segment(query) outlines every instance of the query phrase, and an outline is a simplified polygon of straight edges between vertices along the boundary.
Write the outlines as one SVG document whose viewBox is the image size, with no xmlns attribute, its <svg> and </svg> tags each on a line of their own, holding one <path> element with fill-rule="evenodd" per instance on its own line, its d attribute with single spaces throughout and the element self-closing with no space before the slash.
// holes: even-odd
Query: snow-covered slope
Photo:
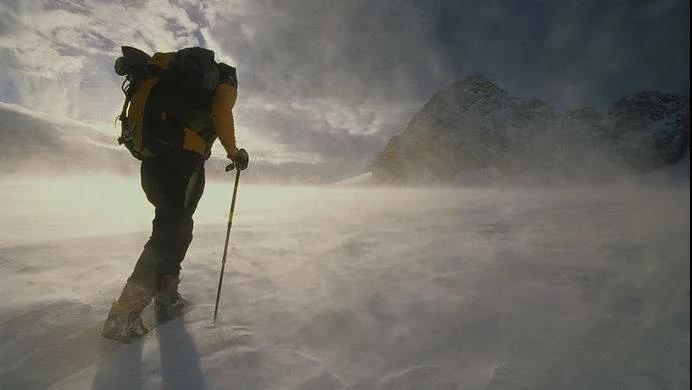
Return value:
<svg viewBox="0 0 692 390">
<path fill-rule="evenodd" d="M 0 177 L 21 176 L 31 173 L 41 173 L 45 175 L 63 174 L 69 172 L 84 174 L 99 172 L 133 173 L 138 171 L 137 162 L 125 151 L 117 145 L 115 132 L 110 136 L 100 132 L 83 123 L 68 119 L 56 119 L 44 114 L 33 112 L 18 106 L 0 102 L 0 133 L 4 139 L 0 143 Z"/>
<path fill-rule="evenodd" d="M 150 215 L 134 180 L 106 186 L 106 180 L 16 182 L 0 195 L 4 207 L 0 219 L 11 222 L 0 238 L 0 389 L 366 389 L 687 389 L 690 384 L 689 280 L 690 264 L 689 188 L 665 191 L 628 188 L 620 190 L 520 191 L 369 189 L 241 186 L 218 325 L 210 326 L 231 185 L 210 184 L 197 213 L 195 237 L 183 270 L 182 291 L 199 306 L 186 317 L 161 327 L 140 342 L 124 346 L 98 338 L 98 332 L 111 300 L 116 296 L 147 237 Z M 80 198 L 84 188 L 93 188 L 100 199 Z"/>
<path fill-rule="evenodd" d="M 65 118 L 56 118 L 47 114 L 35 112 L 19 106 L 0 102 L 0 134 L 2 138 L 0 145 L 0 178 L 19 178 L 35 176 L 74 175 L 115 173 L 130 175 L 139 174 L 139 164 L 124 147 L 117 144 L 117 129 L 113 126 L 111 134 L 106 134 L 93 128 L 89 124 Z M 245 172 L 244 182 L 293 184 L 300 183 L 327 183 L 333 180 L 335 174 L 333 166 L 298 162 L 274 163 L 257 159 L 250 149 L 252 169 Z M 216 179 L 225 179 L 224 167 L 229 163 L 225 157 L 214 156 L 206 162 L 206 177 Z M 242 146 L 243 134 L 239 130 L 238 138 Z"/>
<path fill-rule="evenodd" d="M 338 181 L 330 184 L 333 186 L 361 186 L 370 184 L 372 180 L 372 172 L 367 172 L 360 175 Z"/>
<path fill-rule="evenodd" d="M 392 139 L 372 164 L 373 180 L 384 183 L 469 182 L 475 178 L 492 179 L 502 176 L 504 181 L 529 179 L 574 181 L 615 178 L 632 169 L 639 173 L 651 171 L 678 162 L 689 148 L 689 98 L 654 92 L 645 92 L 620 100 L 606 116 L 588 107 L 565 111 L 559 110 L 536 98 L 513 97 L 491 81 L 479 75 L 472 75 L 436 93 L 412 119 L 404 131 Z"/>
</svg>

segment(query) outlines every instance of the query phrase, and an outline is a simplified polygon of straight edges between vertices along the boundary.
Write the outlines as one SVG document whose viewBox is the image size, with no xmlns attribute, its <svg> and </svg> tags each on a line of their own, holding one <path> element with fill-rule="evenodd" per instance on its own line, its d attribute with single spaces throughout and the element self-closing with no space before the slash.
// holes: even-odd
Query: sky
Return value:
<svg viewBox="0 0 692 390">
<path fill-rule="evenodd" d="M 269 0 L 190 1 L 182 0 L 72 1 L 0 0 L 0 102 L 15 104 L 32 111 L 89 123 L 99 130 L 115 133 L 112 123 L 122 103 L 119 78 L 111 69 L 122 45 L 132 45 L 151 53 L 199 45 L 215 50 L 217 59 L 238 67 L 239 97 L 235 111 L 239 144 L 247 148 L 254 159 L 278 164 L 297 163 L 363 167 L 372 161 L 391 136 L 402 131 L 411 117 L 436 91 L 469 74 L 478 73 L 489 77 L 513 95 L 540 97 L 559 107 L 595 106 L 603 109 L 622 96 L 649 89 L 689 96 L 689 0 L 540 1 L 532 0 L 491 0 L 480 2 L 445 0 L 381 0 L 375 1 Z"/>
</svg>

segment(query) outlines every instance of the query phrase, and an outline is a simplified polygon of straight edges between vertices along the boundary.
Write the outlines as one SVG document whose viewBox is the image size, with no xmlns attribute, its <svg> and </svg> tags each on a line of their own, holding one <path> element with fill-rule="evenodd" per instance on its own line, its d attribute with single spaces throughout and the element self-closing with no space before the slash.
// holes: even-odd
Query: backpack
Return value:
<svg viewBox="0 0 692 390">
<path fill-rule="evenodd" d="M 152 57 L 137 48 L 122 46 L 123 55 L 116 60 L 114 68 L 117 75 L 126 76 L 121 88 L 126 97 L 118 119 L 121 123 L 121 134 L 117 142 L 124 145 L 136 159 L 141 160 L 147 157 L 156 156 L 188 149 L 204 155 L 210 146 L 192 129 L 187 128 L 187 117 L 192 110 L 207 109 L 211 106 L 216 86 L 224 81 L 237 87 L 235 68 L 222 63 L 216 64 L 213 51 L 198 47 L 187 48 L 171 53 L 155 53 Z"/>
</svg>

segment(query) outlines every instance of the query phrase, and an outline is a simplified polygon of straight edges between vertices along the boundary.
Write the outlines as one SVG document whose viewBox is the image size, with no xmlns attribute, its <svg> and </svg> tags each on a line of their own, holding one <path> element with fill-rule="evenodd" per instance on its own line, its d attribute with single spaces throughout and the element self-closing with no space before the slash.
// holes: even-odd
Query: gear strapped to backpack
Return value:
<svg viewBox="0 0 692 390">
<path fill-rule="evenodd" d="M 122 89 L 125 95 L 125 101 L 118 119 L 121 121 L 121 134 L 118 140 L 119 144 L 124 144 L 133 156 L 140 160 L 148 157 L 185 150 L 190 150 L 202 155 L 206 153 L 208 146 L 203 138 L 192 129 L 188 128 L 187 120 L 191 111 L 197 109 L 208 109 L 212 102 L 217 84 L 228 83 L 237 88 L 237 81 L 234 68 L 223 63 L 216 63 L 213 51 L 198 47 L 192 47 L 169 53 L 155 53 L 152 57 L 137 48 L 122 46 L 123 56 L 118 58 L 115 63 L 115 73 L 126 78 L 123 83 Z"/>
</svg>

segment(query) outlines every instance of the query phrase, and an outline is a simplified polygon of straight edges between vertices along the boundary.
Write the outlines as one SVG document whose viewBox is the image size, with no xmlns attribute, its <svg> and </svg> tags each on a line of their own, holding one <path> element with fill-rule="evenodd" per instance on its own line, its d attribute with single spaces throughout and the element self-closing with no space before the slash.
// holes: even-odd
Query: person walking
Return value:
<svg viewBox="0 0 692 390">
<path fill-rule="evenodd" d="M 210 157 L 212 144 L 218 139 L 237 169 L 244 170 L 248 165 L 249 157 L 245 149 L 237 149 L 233 113 L 237 95 L 237 80 L 234 68 L 222 63 L 216 65 L 211 51 L 200 48 L 190 48 L 170 53 L 156 53 L 152 58 L 137 49 L 123 47 L 124 56 L 116 62 L 116 73 L 129 76 L 130 88 L 124 89 L 126 100 L 120 119 L 123 123 L 123 135 L 120 139 L 137 158 L 141 159 L 141 186 L 148 200 L 155 208 L 151 235 L 139 257 L 119 297 L 112 305 L 102 331 L 103 337 L 127 343 L 149 332 L 141 318 L 142 311 L 153 300 L 158 321 L 166 321 L 178 315 L 186 302 L 178 290 L 182 262 L 192 240 L 193 216 L 204 189 L 205 181 L 204 163 Z M 207 94 L 198 93 L 202 88 L 192 84 L 206 83 Z"/>
</svg>

